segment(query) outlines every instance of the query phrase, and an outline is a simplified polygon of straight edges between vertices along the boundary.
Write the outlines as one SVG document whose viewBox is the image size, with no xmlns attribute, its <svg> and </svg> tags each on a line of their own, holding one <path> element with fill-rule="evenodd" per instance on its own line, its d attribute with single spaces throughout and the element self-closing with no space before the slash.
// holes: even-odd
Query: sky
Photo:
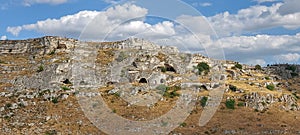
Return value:
<svg viewBox="0 0 300 135">
<path fill-rule="evenodd" d="M 258 64 L 263 65 L 279 63 L 285 63 L 300 64 L 300 15 L 299 0 L 181 0 L 136 0 L 128 1 L 106 0 L 0 0 L 0 36 L 1 40 L 13 39 L 23 39 L 40 37 L 45 36 L 59 36 L 83 40 L 106 41 L 121 40 L 131 37 L 143 38 L 161 45 L 170 45 L 178 47 L 181 51 L 201 53 L 212 58 L 232 60 L 247 64 L 254 65 Z"/>
</svg>

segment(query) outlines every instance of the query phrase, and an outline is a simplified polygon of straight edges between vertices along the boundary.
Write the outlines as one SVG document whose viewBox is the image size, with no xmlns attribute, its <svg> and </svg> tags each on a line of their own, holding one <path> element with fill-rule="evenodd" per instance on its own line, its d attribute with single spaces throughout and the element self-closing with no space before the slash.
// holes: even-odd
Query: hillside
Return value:
<svg viewBox="0 0 300 135">
<path fill-rule="evenodd" d="M 124 41 L 108 42 L 83 42 L 73 39 L 46 36 L 41 38 L 22 40 L 10 40 L 0 41 L 0 121 L 1 125 L 0 134 L 103 134 L 108 133 L 99 129 L 110 131 L 112 127 L 103 127 L 104 122 L 112 124 L 111 126 L 118 126 L 108 115 L 112 114 L 120 116 L 127 120 L 144 122 L 154 120 L 159 117 L 178 107 L 182 107 L 167 120 L 162 122 L 161 127 L 175 129 L 169 133 L 165 131 L 157 134 L 238 134 L 300 134 L 300 128 L 299 122 L 300 116 L 300 80 L 299 76 L 300 66 L 284 64 L 280 65 L 272 65 L 262 68 L 245 65 L 232 61 L 210 59 L 200 54 L 181 53 L 176 47 L 160 46 L 142 39 L 130 38 Z M 103 111 L 101 118 L 107 118 L 107 121 L 100 121 L 94 115 Z M 203 120 L 204 126 L 199 126 L 199 120 L 200 116 L 212 119 Z M 136 134 L 149 130 L 145 128 L 132 132 Z M 178 105 L 178 101 L 192 106 L 187 107 Z M 206 63 L 210 70 L 207 70 L 204 66 L 198 63 Z M 99 99 L 103 100 L 106 104 L 98 103 Z M 126 130 L 126 127 L 119 127 L 120 130 Z M 177 121 L 177 125 L 169 124 Z M 111 110 L 102 110 L 106 107 Z"/>
</svg>

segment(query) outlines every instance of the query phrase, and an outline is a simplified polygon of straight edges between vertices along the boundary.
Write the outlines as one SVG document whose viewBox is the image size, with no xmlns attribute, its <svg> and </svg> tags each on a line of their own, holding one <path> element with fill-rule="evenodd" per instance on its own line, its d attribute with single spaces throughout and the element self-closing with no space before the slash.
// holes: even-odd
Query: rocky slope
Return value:
<svg viewBox="0 0 300 135">
<path fill-rule="evenodd" d="M 260 69 L 243 64 L 241 69 L 236 68 L 237 62 L 210 59 L 199 54 L 193 54 L 181 53 L 174 47 L 159 46 L 145 40 L 132 38 L 123 41 L 113 42 L 81 42 L 75 39 L 48 36 L 34 39 L 11 41 L 0 41 L 0 117 L 1 129 L 0 134 L 104 134 L 85 115 L 80 98 L 94 98 L 101 95 L 113 112 L 127 119 L 138 121 L 149 120 L 157 118 L 170 110 L 178 98 L 188 90 L 192 90 L 197 95 L 193 99 L 185 98 L 188 103 L 195 102 L 196 106 L 192 110 L 189 117 L 169 134 L 280 134 L 284 133 L 291 134 L 300 134 L 298 118 L 300 110 L 299 101 L 299 77 L 300 67 L 296 65 L 273 65 Z M 215 100 L 209 93 L 223 87 L 222 102 L 213 118 L 203 127 L 198 126 L 198 120 L 206 105 Z M 211 72 L 199 74 L 195 67 L 202 62 L 207 63 Z M 97 89 L 92 91 L 86 90 L 90 88 Z M 233 100 L 233 105 L 228 105 Z"/>
</svg>

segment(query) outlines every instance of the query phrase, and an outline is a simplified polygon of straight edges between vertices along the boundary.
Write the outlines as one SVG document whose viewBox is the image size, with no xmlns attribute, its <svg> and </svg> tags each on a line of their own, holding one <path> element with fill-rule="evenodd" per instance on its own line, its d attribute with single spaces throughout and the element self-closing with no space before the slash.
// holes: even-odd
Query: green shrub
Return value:
<svg viewBox="0 0 300 135">
<path fill-rule="evenodd" d="M 55 97 L 52 99 L 52 103 L 57 104 L 58 103 L 58 99 L 59 98 Z"/>
<path fill-rule="evenodd" d="M 267 85 L 266 88 L 269 90 L 273 91 L 275 88 L 274 84 L 269 84 L 271 85 Z"/>
<path fill-rule="evenodd" d="M 245 105 L 245 103 L 244 102 L 240 102 L 236 105 L 240 107 L 246 106 Z"/>
<path fill-rule="evenodd" d="M 235 66 L 235 68 L 242 69 L 244 67 L 240 64 L 238 62 Z"/>
<path fill-rule="evenodd" d="M 162 91 L 166 91 L 168 88 L 166 85 L 162 84 L 158 86 L 157 85 L 156 89 Z"/>
<path fill-rule="evenodd" d="M 173 98 L 181 95 L 179 94 L 174 90 L 170 92 L 169 91 L 165 91 L 163 95 L 165 97 L 169 98 Z"/>
<path fill-rule="evenodd" d="M 292 77 L 296 77 L 300 75 L 299 74 L 294 72 L 292 72 L 291 75 Z"/>
<path fill-rule="evenodd" d="M 112 112 L 115 113 L 117 112 L 116 109 L 113 109 Z"/>
<path fill-rule="evenodd" d="M 61 89 L 65 91 L 68 90 L 70 90 L 70 88 L 65 86 L 62 86 Z"/>
<path fill-rule="evenodd" d="M 182 123 L 180 123 L 180 127 L 186 127 L 188 125 L 184 122 Z"/>
<path fill-rule="evenodd" d="M 203 107 L 205 107 L 207 103 L 208 97 L 204 96 L 200 101 L 200 105 Z"/>
<path fill-rule="evenodd" d="M 161 72 L 165 73 L 167 70 L 167 68 L 165 67 L 160 67 L 161 71 Z"/>
<path fill-rule="evenodd" d="M 231 99 L 227 100 L 226 100 L 225 104 L 228 109 L 235 109 L 235 100 Z"/>
<path fill-rule="evenodd" d="M 297 67 L 294 65 L 288 65 L 286 68 L 286 70 L 290 70 L 294 72 L 296 71 Z"/>
<path fill-rule="evenodd" d="M 44 71 L 44 66 L 42 65 L 41 64 L 38 68 L 37 72 L 41 72 Z"/>
<path fill-rule="evenodd" d="M 200 62 L 199 64 L 198 62 L 198 66 L 197 64 L 196 69 L 198 69 L 198 74 L 201 75 L 203 71 L 204 72 L 205 72 L 206 75 L 210 70 L 210 68 L 208 64 L 204 62 Z"/>
<path fill-rule="evenodd" d="M 238 91 L 237 90 L 237 87 L 233 85 L 229 85 L 229 89 L 234 92 Z"/>
</svg>

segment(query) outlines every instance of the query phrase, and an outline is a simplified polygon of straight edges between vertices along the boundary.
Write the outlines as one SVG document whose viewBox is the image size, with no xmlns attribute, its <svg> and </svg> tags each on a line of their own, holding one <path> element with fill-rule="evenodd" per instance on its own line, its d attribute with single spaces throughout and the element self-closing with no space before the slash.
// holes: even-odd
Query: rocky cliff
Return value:
<svg viewBox="0 0 300 135">
<path fill-rule="evenodd" d="M 218 112 L 223 112 L 228 101 L 233 100 L 235 108 L 240 107 L 236 111 L 244 111 L 248 109 L 262 113 L 269 111 L 292 111 L 292 114 L 299 111 L 299 82 L 297 78 L 299 71 L 299 66 L 281 66 L 275 65 L 260 69 L 245 65 L 240 69 L 235 67 L 237 62 L 210 59 L 200 54 L 181 53 L 176 47 L 160 46 L 142 39 L 130 38 L 122 41 L 110 42 L 84 42 L 73 39 L 46 36 L 41 38 L 22 40 L 10 40 L 0 41 L 0 110 L 1 134 L 39 134 L 43 133 L 58 134 L 78 134 L 101 133 L 84 115 L 79 104 L 76 102 L 76 98 L 81 96 L 90 97 L 95 97 L 102 95 L 112 108 L 124 110 L 119 112 L 118 110 L 113 111 L 126 118 L 135 120 L 152 119 L 160 115 L 170 109 L 168 104 L 174 104 L 174 99 L 187 90 L 191 90 L 197 93 L 196 102 L 203 102 L 203 99 L 213 100 L 208 93 L 225 84 L 223 99 Z M 145 106 L 149 109 L 154 106 L 161 108 L 152 110 L 152 115 L 143 115 L 143 109 L 127 112 L 138 106 Z M 200 74 L 196 67 L 200 62 L 207 63 L 210 68 L 209 72 Z M 231 126 L 227 128 L 218 128 L 217 133 L 231 132 Z M 98 87 L 100 91 L 85 91 L 80 88 Z M 194 111 L 202 111 L 206 103 L 201 103 Z M 175 130 L 174 133 L 182 133 L 188 129 L 184 127 Z M 195 132 L 204 128 L 194 127 L 189 132 Z M 193 125 L 192 120 L 189 119 L 185 122 Z M 141 96 L 146 100 L 141 100 L 134 96 Z M 255 133 L 248 129 L 247 133 Z M 273 116 L 266 116 L 267 120 Z M 212 120 L 212 124 L 219 122 Z M 290 126 L 297 129 L 297 125 Z M 297 123 L 296 120 L 289 123 Z"/>
</svg>

